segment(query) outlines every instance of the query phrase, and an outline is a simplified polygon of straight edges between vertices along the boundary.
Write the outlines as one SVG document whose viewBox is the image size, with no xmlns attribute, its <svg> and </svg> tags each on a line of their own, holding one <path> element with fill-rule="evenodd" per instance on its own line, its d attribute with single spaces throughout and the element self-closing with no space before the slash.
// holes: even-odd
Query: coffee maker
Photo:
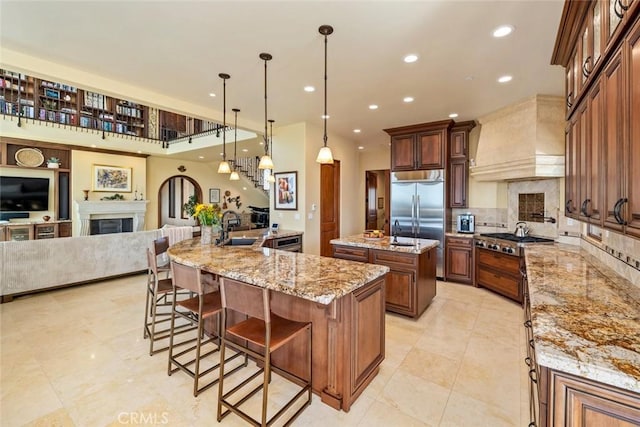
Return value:
<svg viewBox="0 0 640 427">
<path fill-rule="evenodd" d="M 457 216 L 457 232 L 462 233 L 466 233 L 473 234 L 475 231 L 475 216 L 470 213 L 462 214 Z"/>
</svg>

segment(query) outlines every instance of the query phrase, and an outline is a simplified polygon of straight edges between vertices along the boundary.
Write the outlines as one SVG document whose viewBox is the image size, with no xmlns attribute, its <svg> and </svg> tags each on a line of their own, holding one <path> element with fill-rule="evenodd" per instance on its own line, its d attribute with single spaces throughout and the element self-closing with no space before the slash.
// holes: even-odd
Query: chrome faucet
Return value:
<svg viewBox="0 0 640 427">
<path fill-rule="evenodd" d="M 399 225 L 399 221 L 396 219 L 393 226 L 393 233 L 392 231 L 393 239 L 393 243 L 397 243 L 397 241 L 398 233 L 401 232 L 401 229 Z"/>
<path fill-rule="evenodd" d="M 239 225 L 241 220 L 240 215 L 236 212 L 231 210 L 227 210 L 222 216 L 221 221 L 222 225 L 218 241 L 219 245 L 223 244 L 228 237 L 228 233 L 230 232 L 231 226 L 231 219 L 227 224 L 226 231 L 225 228 L 225 219 L 229 213 L 235 217 L 233 221 L 234 225 Z"/>
</svg>

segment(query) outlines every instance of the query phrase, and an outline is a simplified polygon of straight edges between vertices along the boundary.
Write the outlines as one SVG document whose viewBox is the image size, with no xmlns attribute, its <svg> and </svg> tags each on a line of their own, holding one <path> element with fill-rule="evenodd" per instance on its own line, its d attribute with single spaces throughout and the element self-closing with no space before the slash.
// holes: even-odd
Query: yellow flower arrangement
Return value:
<svg viewBox="0 0 640 427">
<path fill-rule="evenodd" d="M 219 225 L 221 220 L 222 214 L 222 210 L 218 204 L 203 204 L 201 203 L 196 205 L 193 216 L 198 219 L 201 225 L 205 225 L 210 226 L 215 225 Z"/>
</svg>

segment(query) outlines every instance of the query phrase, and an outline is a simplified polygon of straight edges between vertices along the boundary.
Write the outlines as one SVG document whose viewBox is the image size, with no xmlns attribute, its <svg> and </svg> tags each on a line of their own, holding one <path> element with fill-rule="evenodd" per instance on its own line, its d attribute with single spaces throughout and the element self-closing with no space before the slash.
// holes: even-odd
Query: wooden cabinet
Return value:
<svg viewBox="0 0 640 427">
<path fill-rule="evenodd" d="M 505 254 L 481 248 L 476 248 L 475 257 L 476 262 L 475 269 L 475 281 L 477 285 L 490 289 L 502 295 L 523 304 L 522 280 L 520 270 L 520 257 Z"/>
<path fill-rule="evenodd" d="M 445 169 L 446 163 L 450 129 L 453 124 L 453 120 L 442 121 L 408 126 L 384 130 L 391 136 L 391 171 L 427 170 L 432 169 Z"/>
<path fill-rule="evenodd" d="M 471 284 L 473 281 L 473 238 L 451 237 L 445 237 L 446 249 L 446 259 L 445 278 L 449 280 L 461 283 Z"/>
<path fill-rule="evenodd" d="M 71 237 L 72 235 L 72 224 L 69 220 L 69 222 L 62 222 L 58 224 L 58 237 Z"/>
<path fill-rule="evenodd" d="M 32 240 L 34 235 L 34 230 L 32 224 L 13 224 L 6 226 L 5 232 L 5 237 L 6 241 L 21 241 Z"/>
<path fill-rule="evenodd" d="M 599 226 L 635 237 L 640 237 L 640 17 L 640 0 L 593 0 L 582 2 L 566 1 L 552 62 L 565 66 L 567 98 L 570 103 L 566 135 L 566 198 L 565 215 Z"/>
<path fill-rule="evenodd" d="M 452 208 L 466 208 L 468 204 L 469 161 L 468 157 L 469 133 L 475 126 L 475 121 L 468 121 L 454 124 L 451 130 L 450 147 L 449 152 L 447 182 L 448 196 L 448 205 Z"/>
<path fill-rule="evenodd" d="M 640 398 L 636 394 L 590 380 L 550 369 L 550 403 L 554 409 L 549 412 L 549 425 L 576 427 L 600 426 L 617 427 L 632 427 L 640 424 Z"/>
<path fill-rule="evenodd" d="M 34 239 L 43 239 L 58 238 L 58 223 L 44 223 L 42 224 L 34 224 Z"/>
<path fill-rule="evenodd" d="M 436 248 L 420 254 L 414 254 L 333 244 L 333 257 L 337 258 L 388 266 L 390 270 L 385 279 L 385 302 L 386 310 L 413 317 L 419 317 L 432 301 L 436 292 Z"/>
</svg>

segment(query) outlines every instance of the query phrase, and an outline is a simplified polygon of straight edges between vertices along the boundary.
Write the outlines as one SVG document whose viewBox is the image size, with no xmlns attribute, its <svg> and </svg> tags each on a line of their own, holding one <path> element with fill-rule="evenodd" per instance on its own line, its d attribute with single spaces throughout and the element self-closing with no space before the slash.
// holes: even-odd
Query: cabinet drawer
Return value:
<svg viewBox="0 0 640 427">
<path fill-rule="evenodd" d="M 501 274 L 500 272 L 487 269 L 478 269 L 477 274 L 477 281 L 479 285 L 492 289 L 501 294 L 516 300 L 520 301 L 521 296 L 520 285 L 520 280 L 508 275 Z"/>
<path fill-rule="evenodd" d="M 500 272 L 513 275 L 519 278 L 520 274 L 520 261 L 519 257 L 504 255 L 499 253 L 486 250 L 478 250 L 478 262 L 494 268 L 500 271 Z"/>
<path fill-rule="evenodd" d="M 386 251 L 372 250 L 371 253 L 372 256 L 371 263 L 376 264 L 389 266 L 391 268 L 415 271 L 418 265 L 418 258 L 416 255 L 399 253 L 390 251 Z"/>
<path fill-rule="evenodd" d="M 333 257 L 338 258 L 356 261 L 364 262 L 368 262 L 369 256 L 369 249 L 357 247 L 345 246 L 333 245 Z"/>
<path fill-rule="evenodd" d="M 446 237 L 446 245 L 457 246 L 462 246 L 470 248 L 472 247 L 472 243 L 473 239 L 472 238 L 450 237 Z"/>
</svg>

